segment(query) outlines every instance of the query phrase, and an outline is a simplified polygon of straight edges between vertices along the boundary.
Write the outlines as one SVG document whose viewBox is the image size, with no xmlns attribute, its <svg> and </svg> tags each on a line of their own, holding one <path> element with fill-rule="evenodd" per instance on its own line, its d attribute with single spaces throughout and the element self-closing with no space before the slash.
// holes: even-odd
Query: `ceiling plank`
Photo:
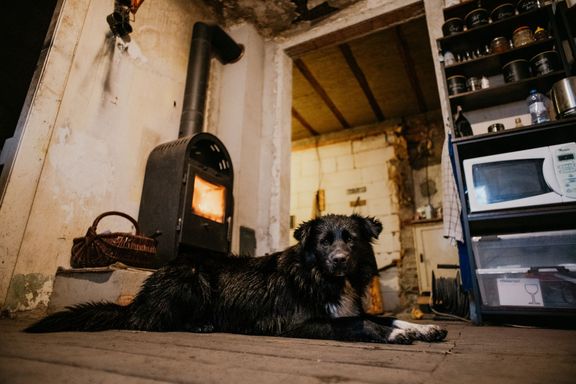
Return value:
<svg viewBox="0 0 576 384">
<path fill-rule="evenodd" d="M 406 41 L 399 25 L 394 28 L 394 34 L 398 51 L 403 64 L 412 89 L 416 97 L 420 114 L 426 111 L 426 106 L 424 96 L 417 77 L 417 73 L 415 69 L 414 62 L 407 46 Z"/>
<path fill-rule="evenodd" d="M 419 1 L 414 3 L 364 21 L 340 29 L 335 31 L 287 48 L 285 50 L 286 54 L 292 58 L 299 57 L 314 50 L 328 46 L 332 46 L 347 41 L 374 33 L 374 32 L 390 28 L 414 19 L 423 17 L 425 13 L 423 2 Z"/>
<path fill-rule="evenodd" d="M 347 43 L 338 45 L 338 46 L 347 63 L 359 84 L 362 90 L 367 98 L 370 105 L 376 117 L 377 121 L 383 121 L 385 118 L 383 113 L 372 91 L 364 73 L 357 61 L 350 47 Z"/>
<path fill-rule="evenodd" d="M 352 128 L 341 112 L 336 106 L 332 100 L 324 89 L 316 79 L 304 62 L 298 58 L 294 60 L 294 64 L 299 71 L 310 84 L 326 105 L 338 120 L 343 128 Z"/>
<path fill-rule="evenodd" d="M 298 111 L 293 107 L 292 110 L 292 115 L 305 129 L 309 131 L 309 133 L 313 136 L 318 136 L 319 132 L 314 129 Z"/>
</svg>

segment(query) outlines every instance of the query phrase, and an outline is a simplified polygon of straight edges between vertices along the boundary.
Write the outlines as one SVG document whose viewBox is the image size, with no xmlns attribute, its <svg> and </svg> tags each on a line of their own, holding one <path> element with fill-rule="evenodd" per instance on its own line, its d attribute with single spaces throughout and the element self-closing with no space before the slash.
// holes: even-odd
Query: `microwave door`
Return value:
<svg viewBox="0 0 576 384">
<path fill-rule="evenodd" d="M 487 162 L 480 162 L 472 165 L 471 170 L 473 192 L 470 198 L 471 212 L 511 208 L 560 202 L 560 197 L 550 186 L 545 175 L 547 165 L 543 157 L 539 158 L 526 158 Z"/>
</svg>

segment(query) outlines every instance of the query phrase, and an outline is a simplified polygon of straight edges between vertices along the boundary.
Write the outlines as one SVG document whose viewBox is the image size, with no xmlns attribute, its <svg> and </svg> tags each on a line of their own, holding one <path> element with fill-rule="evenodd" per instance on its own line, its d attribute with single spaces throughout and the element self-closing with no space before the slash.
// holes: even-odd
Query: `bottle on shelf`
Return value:
<svg viewBox="0 0 576 384">
<path fill-rule="evenodd" d="M 545 96 L 534 89 L 530 91 L 530 94 L 526 100 L 527 102 L 531 118 L 531 124 L 538 124 L 550 121 L 550 117 L 547 109 L 545 103 Z"/>
<path fill-rule="evenodd" d="M 455 137 L 459 137 L 470 136 L 474 134 L 473 133 L 471 126 L 469 122 L 463 114 L 462 112 L 462 108 L 459 104 L 457 107 L 457 113 L 454 122 Z"/>
</svg>

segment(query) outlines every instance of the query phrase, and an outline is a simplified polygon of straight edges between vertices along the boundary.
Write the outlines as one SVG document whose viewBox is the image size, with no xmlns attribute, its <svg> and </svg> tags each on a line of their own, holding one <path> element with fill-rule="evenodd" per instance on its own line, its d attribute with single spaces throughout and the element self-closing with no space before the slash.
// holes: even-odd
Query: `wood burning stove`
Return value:
<svg viewBox="0 0 576 384">
<path fill-rule="evenodd" d="M 179 135 L 180 139 L 157 146 L 150 154 L 147 163 L 139 213 L 139 224 L 142 232 L 148 234 L 159 232 L 158 243 L 158 267 L 173 259 L 181 252 L 208 252 L 230 253 L 233 209 L 233 183 L 234 173 L 231 159 L 224 145 L 216 136 L 202 131 L 207 87 L 211 59 L 213 55 L 223 64 L 233 63 L 242 56 L 243 47 L 232 40 L 220 27 L 197 22 L 194 27 Z"/>
<path fill-rule="evenodd" d="M 158 146 L 151 153 L 148 159 L 140 209 L 139 220 L 141 230 L 145 233 L 162 232 L 158 239 L 158 255 L 162 263 L 171 260 L 181 251 L 208 250 L 223 253 L 229 252 L 231 240 L 231 229 L 233 210 L 233 169 L 231 159 L 224 145 L 213 135 L 206 133 L 200 133 L 193 136 L 184 138 Z"/>
</svg>

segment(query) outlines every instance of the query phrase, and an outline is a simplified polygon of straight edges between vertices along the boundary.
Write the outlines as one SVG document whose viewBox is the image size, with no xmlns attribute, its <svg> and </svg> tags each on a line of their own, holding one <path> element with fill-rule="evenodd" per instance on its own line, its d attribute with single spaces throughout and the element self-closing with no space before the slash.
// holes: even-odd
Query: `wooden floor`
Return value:
<svg viewBox="0 0 576 384">
<path fill-rule="evenodd" d="M 477 327 L 461 323 L 446 323 L 449 333 L 446 342 L 436 344 L 418 343 L 408 346 L 356 343 L 219 334 L 155 333 L 116 331 L 93 333 L 26 334 L 19 331 L 28 321 L 3 319 L 0 322 L 0 383 L 213 383 L 456 383 L 460 384 L 473 383 L 576 383 L 576 331 L 503 327 Z"/>
</svg>

